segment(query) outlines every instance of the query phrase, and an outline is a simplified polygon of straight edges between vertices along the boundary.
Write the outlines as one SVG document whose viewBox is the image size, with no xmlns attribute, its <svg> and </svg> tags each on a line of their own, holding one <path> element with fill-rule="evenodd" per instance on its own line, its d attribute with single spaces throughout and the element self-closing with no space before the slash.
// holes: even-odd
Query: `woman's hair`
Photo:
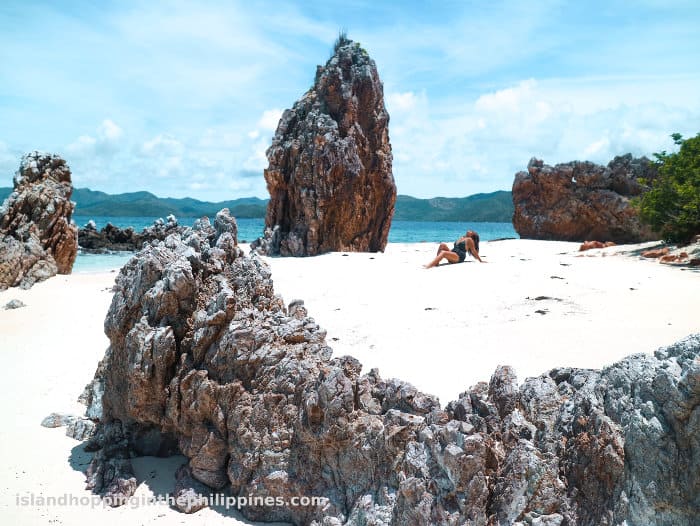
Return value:
<svg viewBox="0 0 700 526">
<path fill-rule="evenodd" d="M 477 233 L 473 231 L 468 231 L 467 233 L 467 237 L 470 237 L 474 242 L 475 248 L 478 253 L 479 251 L 479 241 L 480 239 L 478 233 Z"/>
</svg>

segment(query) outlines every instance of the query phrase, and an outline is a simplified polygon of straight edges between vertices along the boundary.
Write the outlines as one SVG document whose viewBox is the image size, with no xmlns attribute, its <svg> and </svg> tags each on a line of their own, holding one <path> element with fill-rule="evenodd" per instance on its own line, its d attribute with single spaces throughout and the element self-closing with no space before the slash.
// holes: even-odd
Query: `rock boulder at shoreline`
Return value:
<svg viewBox="0 0 700 526">
<path fill-rule="evenodd" d="M 162 241 L 169 235 L 183 229 L 174 215 L 169 215 L 166 220 L 158 219 L 154 221 L 153 225 L 144 228 L 141 232 L 137 232 L 131 227 L 121 228 L 108 223 L 101 230 L 97 230 L 95 223 L 91 220 L 79 230 L 79 245 L 81 250 L 90 253 L 102 253 L 118 251 L 136 251 L 141 249 L 145 243 L 155 241 Z"/>
<path fill-rule="evenodd" d="M 77 227 L 70 222 L 75 206 L 70 200 L 72 193 L 71 172 L 65 161 L 60 157 L 35 151 L 24 156 L 14 179 L 14 190 L 0 208 L 0 290 L 15 286 L 26 288 L 57 274 L 70 274 L 77 254 L 78 244 Z"/>
<path fill-rule="evenodd" d="M 640 221 L 637 213 L 629 201 L 634 197 L 640 195 L 656 176 L 656 166 L 646 158 L 637 159 L 628 154 L 616 157 L 606 166 L 577 161 L 550 166 L 535 158 L 530 160 L 527 171 L 518 172 L 513 183 L 512 194 L 514 207 L 513 224 L 521 238 L 568 241 L 581 241 L 595 239 L 603 242 L 634 243 L 658 239 L 658 235 Z"/>
<path fill-rule="evenodd" d="M 396 199 L 396 188 L 392 172 L 392 155 L 388 132 L 389 116 L 384 104 L 383 88 L 374 62 L 360 45 L 341 36 L 333 54 L 324 67 L 318 66 L 313 87 L 294 106 L 283 113 L 271 146 L 266 152 L 269 163 L 265 176 L 270 197 L 266 217 L 266 227 L 271 230 L 278 226 L 279 234 L 270 247 L 270 255 L 297 256 L 315 255 L 331 251 L 382 251 L 386 244 Z"/>
<path fill-rule="evenodd" d="M 559 368 L 519 384 L 511 367 L 499 367 L 489 382 L 476 384 L 442 409 L 437 399 L 400 380 L 381 378 L 377 369 L 362 375 L 360 362 L 349 356 L 333 357 L 323 332 L 298 299 L 287 306 L 274 292 L 269 267 L 256 256 L 243 256 L 232 231 L 201 223 L 145 247 L 120 272 L 104 328 L 111 343 L 85 396 L 90 417 L 99 421 L 96 435 L 86 447 L 97 452 L 88 470 L 88 487 L 117 503 L 137 489 L 130 460 L 131 456 L 185 454 L 189 463 L 180 472 L 178 494 L 195 500 L 179 507 L 188 512 L 202 506 L 191 490 L 196 480 L 215 490 L 228 487 L 234 496 L 321 496 L 329 499 L 325 506 L 247 506 L 240 511 L 249 519 L 317 525 L 462 524 L 621 524 L 693 524 L 700 506 L 700 412 L 700 334 L 648 355 L 634 355 L 601 371 Z"/>
</svg>

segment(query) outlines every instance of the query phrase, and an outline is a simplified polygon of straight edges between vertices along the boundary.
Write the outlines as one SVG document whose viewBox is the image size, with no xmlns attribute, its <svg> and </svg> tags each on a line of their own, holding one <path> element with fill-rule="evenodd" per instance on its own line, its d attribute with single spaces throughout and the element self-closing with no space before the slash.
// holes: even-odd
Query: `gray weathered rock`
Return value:
<svg viewBox="0 0 700 526">
<path fill-rule="evenodd" d="M 560 368 L 518 384 L 513 369 L 499 366 L 489 383 L 478 383 L 442 409 L 436 399 L 397 379 L 383 380 L 376 369 L 361 375 L 361 364 L 351 356 L 333 357 L 323 332 L 298 299 L 287 307 L 274 292 L 269 268 L 256 256 L 244 257 L 228 231 L 218 235 L 207 221 L 144 248 L 121 270 L 105 327 L 111 343 L 85 398 L 89 413 L 99 419 L 97 433 L 86 447 L 97 452 L 88 471 L 88 487 L 117 503 L 136 490 L 130 459 L 134 455 L 184 454 L 189 461 L 178 477 L 177 493 L 195 497 L 194 480 L 218 490 L 227 486 L 233 495 L 266 497 L 323 496 L 326 504 L 301 507 L 250 506 L 241 511 L 250 519 L 319 525 L 453 525 L 538 524 L 543 525 L 696 524 L 700 502 L 700 334 L 649 355 L 636 355 L 600 371 Z M 195 498 L 184 510 L 193 512 L 202 502 Z"/>
<path fill-rule="evenodd" d="M 278 224 L 273 228 L 266 227 L 262 236 L 254 240 L 250 244 L 250 251 L 258 254 L 259 255 L 274 255 L 278 253 L 281 240 L 280 226 Z"/>
<path fill-rule="evenodd" d="M 47 428 L 66 427 L 66 435 L 79 441 L 87 440 L 93 436 L 96 427 L 94 422 L 88 418 L 72 415 L 68 415 L 56 413 L 50 413 L 41 423 L 42 426 Z"/>
<path fill-rule="evenodd" d="M 66 274 L 70 273 L 77 254 L 77 227 L 70 222 L 75 205 L 69 200 L 72 194 L 71 173 L 64 160 L 55 155 L 34 152 L 24 156 L 14 179 L 14 190 L 0 207 L 0 290 L 15 286 L 28 289 L 35 283 L 50 278 L 58 273 Z"/>
<path fill-rule="evenodd" d="M 193 478 L 191 469 L 189 465 L 185 464 L 177 470 L 175 476 L 176 480 L 174 493 L 175 505 L 180 511 L 189 514 L 194 513 L 209 505 L 208 496 L 212 491 L 205 485 Z"/>
<path fill-rule="evenodd" d="M 154 221 L 153 225 L 146 227 L 140 232 L 136 232 L 132 227 L 120 228 L 109 223 L 98 231 L 95 222 L 91 220 L 79 230 L 78 238 L 81 250 L 90 253 L 103 253 L 117 251 L 133 251 L 140 250 L 145 243 L 164 240 L 168 235 L 183 230 L 184 227 L 179 226 L 177 218 L 171 213 L 164 222 L 161 218 Z"/>
<path fill-rule="evenodd" d="M 7 310 L 12 310 L 24 307 L 27 306 L 21 300 L 15 299 L 13 299 L 9 301 L 9 302 L 5 304 L 4 309 Z"/>
</svg>

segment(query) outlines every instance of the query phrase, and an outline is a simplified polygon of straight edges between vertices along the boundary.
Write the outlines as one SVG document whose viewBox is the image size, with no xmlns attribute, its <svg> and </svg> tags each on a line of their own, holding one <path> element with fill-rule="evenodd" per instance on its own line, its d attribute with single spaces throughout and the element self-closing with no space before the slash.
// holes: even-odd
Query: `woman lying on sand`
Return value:
<svg viewBox="0 0 700 526">
<path fill-rule="evenodd" d="M 479 234 L 469 229 L 464 236 L 455 241 L 453 248 L 450 250 L 448 246 L 444 243 L 440 244 L 437 252 L 437 256 L 428 264 L 423 268 L 430 268 L 438 265 L 442 259 L 446 259 L 450 263 L 460 263 L 465 260 L 467 252 L 480 262 L 483 262 L 479 255 Z"/>
</svg>

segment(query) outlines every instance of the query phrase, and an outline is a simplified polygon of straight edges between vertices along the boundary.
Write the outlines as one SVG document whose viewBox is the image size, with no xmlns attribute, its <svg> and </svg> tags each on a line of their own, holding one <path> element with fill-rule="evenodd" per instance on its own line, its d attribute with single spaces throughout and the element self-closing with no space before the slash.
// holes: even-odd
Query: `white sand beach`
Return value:
<svg viewBox="0 0 700 526">
<path fill-rule="evenodd" d="M 700 273 L 616 253 L 635 249 L 631 246 L 578 252 L 579 243 L 507 240 L 482 243 L 481 252 L 486 265 L 467 258 L 466 263 L 421 269 L 434 255 L 436 243 L 390 244 L 384 254 L 327 254 L 310 260 L 287 258 L 270 259 L 276 290 L 287 300 L 303 298 L 310 314 L 328 331 L 327 339 L 337 355 L 352 354 L 363 363 L 365 371 L 378 366 L 383 377 L 395 376 L 409 381 L 426 392 L 437 394 L 444 405 L 477 381 L 488 381 L 497 365 L 513 365 L 521 380 L 559 366 L 600 368 L 632 353 L 649 352 L 700 329 Z"/>
<path fill-rule="evenodd" d="M 602 367 L 632 353 L 649 352 L 699 330 L 700 272 L 619 254 L 630 247 L 616 247 L 579 253 L 575 243 L 508 240 L 482 243 L 481 252 L 488 264 L 469 262 L 426 270 L 420 266 L 432 258 L 437 244 L 389 244 L 385 253 L 334 253 L 312 258 L 264 258 L 270 263 L 277 292 L 288 302 L 300 297 L 316 321 L 328 331 L 327 340 L 337 355 L 351 354 L 361 360 L 365 371 L 378 366 L 383 377 L 399 377 L 439 397 L 443 405 L 476 381 L 488 381 L 497 364 L 514 365 L 521 380 L 556 367 Z M 0 513 L 4 524 L 186 524 L 239 524 L 236 514 L 220 509 L 205 509 L 190 517 L 161 504 L 136 508 L 18 505 L 18 497 L 86 496 L 83 471 L 90 459 L 77 442 L 64 435 L 64 429 L 45 429 L 39 424 L 50 412 L 80 413 L 76 399 L 91 376 L 108 343 L 102 329 L 116 272 L 100 272 L 57 276 L 26 291 L 14 289 L 0 292 L 0 308 L 15 297 L 27 305 L 17 310 L 0 310 L 0 349 L 4 363 L 4 380 L 0 389 L 7 422 L 0 431 Z M 173 473 L 183 458 L 135 460 L 134 464 L 142 483 L 136 495 L 166 494 L 173 489 Z"/>
</svg>

